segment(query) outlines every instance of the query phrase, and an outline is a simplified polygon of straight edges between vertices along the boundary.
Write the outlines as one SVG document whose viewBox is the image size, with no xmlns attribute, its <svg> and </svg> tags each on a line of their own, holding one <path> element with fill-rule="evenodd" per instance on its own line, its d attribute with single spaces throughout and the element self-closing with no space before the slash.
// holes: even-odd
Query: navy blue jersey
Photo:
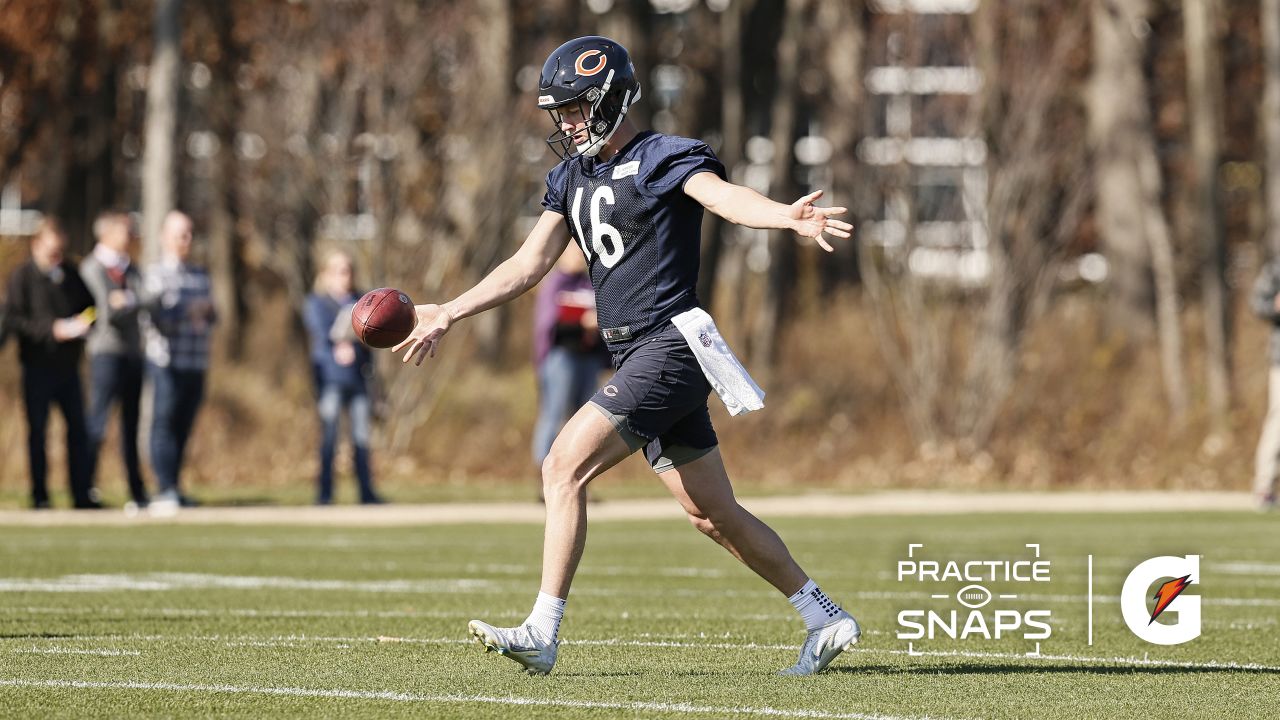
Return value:
<svg viewBox="0 0 1280 720">
<path fill-rule="evenodd" d="M 683 192 L 684 183 L 697 172 L 713 172 L 723 178 L 725 169 L 708 146 L 700 141 L 648 131 L 639 134 L 606 162 L 578 156 L 565 159 L 548 173 L 543 207 L 565 216 L 572 236 L 586 256 L 596 299 L 600 329 L 611 351 L 620 352 L 679 313 L 697 306 L 696 288 L 700 257 L 700 235 L 703 207 Z"/>
</svg>

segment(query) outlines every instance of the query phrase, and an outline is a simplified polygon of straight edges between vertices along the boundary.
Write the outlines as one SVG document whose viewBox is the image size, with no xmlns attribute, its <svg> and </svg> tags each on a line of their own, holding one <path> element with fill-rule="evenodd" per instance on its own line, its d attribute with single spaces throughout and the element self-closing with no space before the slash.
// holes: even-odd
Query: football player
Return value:
<svg viewBox="0 0 1280 720">
<path fill-rule="evenodd" d="M 484 645 L 520 663 L 530 674 L 546 674 L 556 662 L 559 624 L 586 539 L 586 485 L 639 449 L 697 527 L 791 600 L 807 627 L 798 662 L 783 674 L 815 674 L 861 637 L 856 619 L 830 600 L 798 565 L 776 533 L 737 503 L 722 460 L 706 404 L 710 386 L 689 344 L 671 319 L 698 306 L 695 288 L 699 269 L 700 229 L 704 208 L 731 222 L 753 228 L 790 230 L 831 251 L 826 235 L 847 239 L 853 226 L 835 218 L 847 209 L 814 205 L 822 190 L 785 205 L 725 180 L 725 169 L 705 142 L 636 129 L 627 110 L 642 97 L 627 49 L 609 38 L 590 36 L 568 41 L 551 53 L 541 72 L 538 106 L 550 113 L 556 128 L 547 143 L 562 159 L 547 175 L 543 214 L 518 251 L 472 288 L 447 303 L 416 306 L 416 329 L 393 350 L 419 365 L 434 354 L 452 324 L 507 302 L 533 288 L 552 267 L 572 237 L 586 258 L 596 295 L 599 326 L 613 358 L 617 374 L 563 427 L 542 467 L 546 512 L 541 588 L 528 620 L 510 629 L 472 620 L 468 630 Z"/>
</svg>

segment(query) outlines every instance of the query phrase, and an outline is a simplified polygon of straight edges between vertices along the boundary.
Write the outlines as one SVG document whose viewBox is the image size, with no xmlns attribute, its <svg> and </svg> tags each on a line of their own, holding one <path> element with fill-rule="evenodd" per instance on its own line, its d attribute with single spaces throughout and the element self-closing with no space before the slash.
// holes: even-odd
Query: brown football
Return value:
<svg viewBox="0 0 1280 720">
<path fill-rule="evenodd" d="M 411 300 L 404 292 L 391 288 L 380 288 L 364 294 L 356 304 L 352 313 L 352 326 L 358 338 L 365 344 L 374 348 L 388 348 L 400 343 L 412 332 L 416 322 L 414 306 Z"/>
</svg>

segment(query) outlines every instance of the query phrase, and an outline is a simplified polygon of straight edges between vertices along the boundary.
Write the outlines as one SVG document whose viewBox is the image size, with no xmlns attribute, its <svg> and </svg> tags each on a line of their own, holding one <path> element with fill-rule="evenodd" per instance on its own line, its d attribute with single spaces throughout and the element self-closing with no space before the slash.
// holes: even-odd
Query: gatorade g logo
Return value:
<svg viewBox="0 0 1280 720">
<path fill-rule="evenodd" d="M 1127 577 L 1122 588 L 1121 601 L 1123 618 L 1131 631 L 1140 638 L 1155 644 L 1174 645 L 1189 641 L 1201 635 L 1201 598 L 1197 595 L 1185 596 L 1181 594 L 1188 585 L 1199 584 L 1199 555 L 1189 555 L 1184 558 L 1175 556 L 1160 556 L 1145 561 L 1137 566 Z M 1163 616 L 1167 621 L 1169 611 L 1177 613 L 1177 619 L 1171 623 L 1155 622 Z M 1152 610 L 1148 613 L 1146 599 L 1150 595 L 1157 601 Z M 1153 589 L 1157 580 L 1163 582 Z"/>
</svg>

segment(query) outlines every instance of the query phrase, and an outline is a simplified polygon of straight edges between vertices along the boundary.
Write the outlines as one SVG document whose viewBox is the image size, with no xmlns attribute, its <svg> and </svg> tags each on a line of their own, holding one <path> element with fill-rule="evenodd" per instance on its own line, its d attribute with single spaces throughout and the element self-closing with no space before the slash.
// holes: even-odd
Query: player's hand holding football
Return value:
<svg viewBox="0 0 1280 720">
<path fill-rule="evenodd" d="M 823 190 L 817 190 L 795 201 L 790 207 L 790 217 L 794 222 L 793 229 L 799 235 L 814 239 L 821 248 L 832 253 L 834 249 L 827 241 L 823 233 L 829 233 L 835 237 L 849 238 L 853 227 L 850 223 L 833 219 L 833 217 L 848 212 L 846 207 L 817 207 L 813 203 L 823 195 Z"/>
<path fill-rule="evenodd" d="M 415 327 L 408 337 L 393 348 L 393 352 L 398 352 L 407 348 L 402 360 L 405 364 L 413 359 L 418 367 L 429 356 L 434 358 L 439 341 L 451 326 L 452 319 L 444 306 L 432 304 L 415 305 Z"/>
</svg>

